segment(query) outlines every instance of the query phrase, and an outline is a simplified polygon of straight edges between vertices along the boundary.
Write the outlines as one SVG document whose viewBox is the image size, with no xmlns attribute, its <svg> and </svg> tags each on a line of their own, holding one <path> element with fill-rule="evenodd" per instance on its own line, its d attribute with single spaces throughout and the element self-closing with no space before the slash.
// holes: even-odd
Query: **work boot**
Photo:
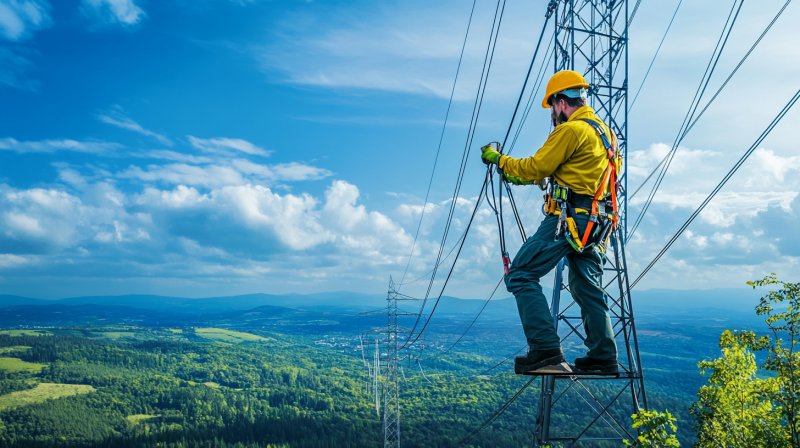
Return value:
<svg viewBox="0 0 800 448">
<path fill-rule="evenodd" d="M 598 359 L 586 356 L 586 357 L 575 358 L 574 366 L 576 372 L 584 371 L 599 372 L 613 374 L 619 374 L 619 365 L 617 359 L 607 360 Z"/>
<path fill-rule="evenodd" d="M 560 347 L 556 349 L 542 350 L 528 348 L 529 349 L 526 355 L 516 356 L 514 368 L 516 373 L 521 374 L 540 369 L 547 366 L 556 366 L 566 361 L 562 350 Z"/>
</svg>

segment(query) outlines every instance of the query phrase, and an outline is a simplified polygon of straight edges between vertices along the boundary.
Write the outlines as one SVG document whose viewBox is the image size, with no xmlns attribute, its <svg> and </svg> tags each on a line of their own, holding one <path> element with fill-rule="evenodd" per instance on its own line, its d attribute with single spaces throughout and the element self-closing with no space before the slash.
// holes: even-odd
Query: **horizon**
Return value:
<svg viewBox="0 0 800 448">
<path fill-rule="evenodd" d="M 6 103 L 0 117 L 0 293 L 43 297 L 143 293 L 170 295 L 236 295 L 257 291 L 310 293 L 344 289 L 366 293 L 384 290 L 390 275 L 402 284 L 405 293 L 422 296 L 438 251 L 490 23 L 493 5 L 478 1 L 420 235 L 409 262 L 470 11 L 461 2 L 425 3 L 207 1 L 201 3 L 120 1 L 128 9 L 112 9 L 107 1 L 72 0 L 51 5 L 49 0 L 28 0 L 4 11 L 9 21 L 0 20 L 0 90 Z M 757 279 L 773 271 L 786 280 L 800 275 L 800 241 L 792 236 L 800 204 L 800 159 L 791 123 L 800 121 L 800 111 L 794 109 L 642 282 L 642 288 L 711 289 Z M 648 214 L 627 249 L 629 271 L 636 276 L 798 86 L 780 74 L 800 67 L 798 49 L 780 44 L 799 39 L 790 17 L 799 9 L 793 4 L 765 37 L 683 143 Z M 635 188 L 668 150 L 730 7 L 716 0 L 683 4 L 630 114 L 630 187 Z M 509 2 L 461 194 L 445 253 L 453 247 L 475 198 L 483 165 L 473 153 L 505 131 L 542 21 L 543 3 Z M 502 272 L 494 216 L 484 203 L 445 294 L 486 298 Z M 642 5 L 630 29 L 630 85 L 637 90 L 678 1 Z M 708 89 L 715 91 L 783 2 L 745 3 Z M 517 156 L 532 155 L 548 135 L 548 112 L 536 106 L 519 136 Z M 534 228 L 541 218 L 538 189 L 515 186 L 525 227 Z M 757 107 L 749 107 L 754 85 L 772 85 Z M 508 246 L 512 256 L 522 241 L 509 231 Z M 629 205 L 634 220 L 644 200 L 638 196 Z M 763 70 L 781 59 L 782 70 Z"/>
</svg>

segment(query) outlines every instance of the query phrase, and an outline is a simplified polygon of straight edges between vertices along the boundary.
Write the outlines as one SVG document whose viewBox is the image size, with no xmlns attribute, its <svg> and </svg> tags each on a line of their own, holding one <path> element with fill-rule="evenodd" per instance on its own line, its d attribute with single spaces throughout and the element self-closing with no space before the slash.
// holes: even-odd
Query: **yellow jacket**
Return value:
<svg viewBox="0 0 800 448">
<path fill-rule="evenodd" d="M 531 157 L 518 159 L 503 155 L 499 161 L 499 166 L 505 173 L 519 177 L 526 181 L 539 180 L 553 175 L 556 183 L 580 194 L 595 195 L 602 181 L 609 162 L 606 150 L 601 139 L 593 127 L 579 119 L 589 119 L 602 124 L 610 140 L 610 134 L 607 127 L 595 114 L 591 107 L 585 106 L 576 110 L 567 121 L 554 129 L 542 147 Z"/>
</svg>

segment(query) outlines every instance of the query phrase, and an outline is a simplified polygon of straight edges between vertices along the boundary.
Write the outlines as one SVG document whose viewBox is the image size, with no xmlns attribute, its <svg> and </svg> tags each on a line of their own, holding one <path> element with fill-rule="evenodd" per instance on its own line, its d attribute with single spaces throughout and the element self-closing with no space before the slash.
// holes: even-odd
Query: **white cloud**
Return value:
<svg viewBox="0 0 800 448">
<path fill-rule="evenodd" d="M 162 182 L 175 185 L 197 186 L 207 188 L 217 188 L 234 185 L 244 185 L 250 183 L 272 183 L 280 181 L 298 181 L 320 179 L 333 174 L 328 170 L 298 163 L 271 165 L 260 165 L 244 159 L 238 159 L 228 160 L 220 158 L 217 163 L 199 166 L 180 163 L 161 165 L 149 165 L 146 170 L 136 166 L 132 166 L 117 175 L 121 178 L 139 179 L 150 182 Z"/>
<path fill-rule="evenodd" d="M 12 41 L 17 41 L 31 36 L 33 31 L 41 29 L 50 25 L 51 21 L 49 14 L 50 5 L 46 2 L 42 0 L 6 0 L 0 3 L 0 35 L 6 39 Z"/>
<path fill-rule="evenodd" d="M 3 211 L 0 215 L 4 225 L 3 234 L 6 240 L 31 240 L 58 246 L 68 246 L 80 239 L 76 230 L 80 223 L 82 215 L 85 211 L 80 199 L 64 192 L 53 189 L 14 190 L 6 188 L 0 189 L 0 207 Z"/>
<path fill-rule="evenodd" d="M 99 18 L 105 22 L 112 23 L 118 23 L 124 25 L 133 25 L 140 21 L 145 15 L 144 11 L 131 0 L 82 0 L 83 10 L 85 14 Z"/>
<path fill-rule="evenodd" d="M 0 150 L 11 150 L 20 153 L 53 153 L 59 151 L 70 151 L 108 155 L 123 147 L 117 143 L 98 141 L 78 141 L 69 139 L 53 140 L 31 141 L 19 141 L 13 138 L 4 138 L 0 140 Z"/>
<path fill-rule="evenodd" d="M 206 164 L 214 162 L 216 159 L 214 158 L 181 153 L 175 151 L 165 150 L 152 150 L 133 155 L 148 158 L 161 159 L 194 164 Z"/>
<path fill-rule="evenodd" d="M 762 148 L 758 148 L 751 156 L 751 161 L 746 169 L 751 174 L 746 183 L 746 187 L 762 187 L 766 184 L 772 184 L 776 181 L 780 182 L 784 182 L 787 174 L 791 171 L 800 171 L 800 156 L 783 157 L 776 154 L 773 150 L 769 150 Z M 794 177 L 798 177 L 797 173 Z"/>
<path fill-rule="evenodd" d="M 176 185 L 180 184 L 210 188 L 216 188 L 227 185 L 241 185 L 247 182 L 239 172 L 230 167 L 213 165 L 203 167 L 184 164 L 170 164 L 161 166 L 157 165 L 149 165 L 146 171 L 133 165 L 125 171 L 118 174 L 119 178 L 134 178 L 150 182 L 163 182 Z"/>
<path fill-rule="evenodd" d="M 120 108 L 116 108 L 107 114 L 99 115 L 98 118 L 102 122 L 139 133 L 146 136 L 152 137 L 161 143 L 171 147 L 175 144 L 170 139 L 163 135 L 144 128 L 138 123 L 123 114 Z"/>
<path fill-rule="evenodd" d="M 21 256 L 13 254 L 0 254 L 0 267 L 7 268 L 11 268 L 20 266 L 32 263 L 37 260 L 33 257 L 29 257 Z"/>
<path fill-rule="evenodd" d="M 267 156 L 273 151 L 267 151 L 262 148 L 258 147 L 247 141 L 241 139 L 221 138 L 203 139 L 192 136 L 187 136 L 192 146 L 205 152 L 225 155 L 229 155 L 233 154 L 237 151 L 252 155 Z"/>
</svg>

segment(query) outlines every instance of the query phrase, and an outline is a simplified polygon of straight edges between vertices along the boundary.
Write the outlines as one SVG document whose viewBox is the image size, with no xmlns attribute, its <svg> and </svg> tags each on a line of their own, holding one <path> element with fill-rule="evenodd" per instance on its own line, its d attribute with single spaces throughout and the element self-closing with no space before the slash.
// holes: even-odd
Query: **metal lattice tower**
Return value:
<svg viewBox="0 0 800 448">
<path fill-rule="evenodd" d="M 398 370 L 399 355 L 400 347 L 398 338 L 411 333 L 410 329 L 400 326 L 397 319 L 402 316 L 409 316 L 416 317 L 418 313 L 409 313 L 401 311 L 398 305 L 400 301 L 419 300 L 399 293 L 393 280 L 390 278 L 386 309 L 387 321 L 387 326 L 371 330 L 365 333 L 382 335 L 375 342 L 374 392 L 376 399 L 376 410 L 379 410 L 379 394 L 383 388 L 383 409 L 382 424 L 384 432 L 384 448 L 395 448 L 400 446 L 400 408 Z M 380 346 L 386 347 L 386 355 L 381 354 Z M 383 310 L 363 314 L 383 314 Z"/>
<path fill-rule="evenodd" d="M 533 435 L 535 447 L 585 445 L 581 442 L 621 443 L 622 439 L 637 440 L 630 427 L 629 416 L 647 405 L 631 300 L 625 254 L 624 239 L 627 211 L 627 146 L 628 72 L 628 0 L 554 0 L 555 5 L 554 70 L 574 70 L 582 73 L 591 85 L 590 104 L 601 119 L 615 131 L 625 165 L 620 174 L 621 194 L 619 198 L 620 229 L 612 237 L 606 252 L 608 260 L 605 268 L 604 285 L 609 301 L 610 315 L 619 351 L 620 376 L 543 376 L 539 410 Z M 562 336 L 562 346 L 574 342 L 581 346 L 585 336 L 578 305 L 568 296 L 562 302 L 562 291 L 570 292 L 563 280 L 563 269 L 568 263 L 563 258 L 557 266 L 551 307 L 554 323 Z M 586 408 L 586 414 L 574 415 L 571 426 L 578 429 L 567 435 L 555 425 L 551 428 L 551 413 L 566 395 L 577 395 Z"/>
</svg>

